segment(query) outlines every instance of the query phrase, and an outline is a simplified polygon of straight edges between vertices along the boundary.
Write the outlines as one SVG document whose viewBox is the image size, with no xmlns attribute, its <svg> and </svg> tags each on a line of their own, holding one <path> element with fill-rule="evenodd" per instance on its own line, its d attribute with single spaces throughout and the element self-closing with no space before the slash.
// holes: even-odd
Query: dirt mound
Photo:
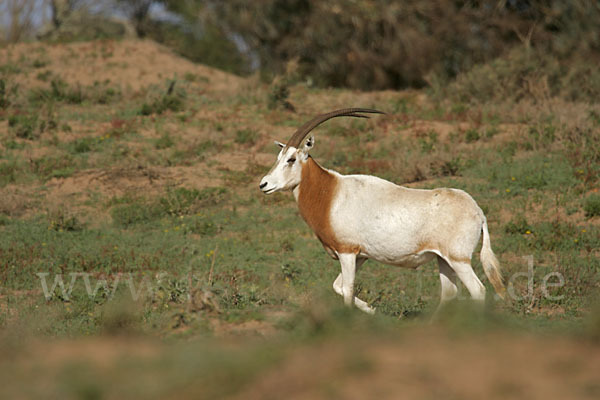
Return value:
<svg viewBox="0 0 600 400">
<path fill-rule="evenodd" d="M 529 399 L 594 398 L 598 392 L 596 372 L 600 360 L 598 347 L 590 347 L 589 344 L 556 338 L 540 338 L 510 334 L 488 334 L 481 337 L 452 337 L 435 332 L 415 332 L 406 336 L 389 340 L 332 343 L 328 342 L 295 352 L 282 363 L 264 374 L 231 399 L 318 399 L 341 398 L 349 399 L 388 398 L 426 399 L 433 398 L 482 399 L 525 398 Z"/>
<path fill-rule="evenodd" d="M 166 79 L 176 78 L 180 79 L 184 78 L 205 83 L 205 89 L 211 91 L 230 91 L 236 89 L 243 79 L 216 69 L 194 63 L 176 55 L 169 49 L 151 40 L 132 40 L 115 41 L 111 40 L 60 44 L 36 43 L 21 43 L 0 49 L 0 59 L 8 63 L 23 65 L 23 59 L 36 71 L 43 73 L 47 71 L 71 84 L 90 85 L 108 80 L 124 89 L 130 88 L 135 91 L 152 84 L 164 84 Z M 37 73 L 15 74 L 16 82 L 29 87 L 45 85 L 45 83 L 36 78 Z"/>
</svg>

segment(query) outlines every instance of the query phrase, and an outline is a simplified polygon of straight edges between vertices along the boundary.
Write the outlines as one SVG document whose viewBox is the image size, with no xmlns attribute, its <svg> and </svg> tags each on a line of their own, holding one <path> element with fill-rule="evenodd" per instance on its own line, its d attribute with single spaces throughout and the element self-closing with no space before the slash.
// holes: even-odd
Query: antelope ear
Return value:
<svg viewBox="0 0 600 400">
<path fill-rule="evenodd" d="M 302 155 L 303 159 L 307 159 L 309 156 L 309 151 L 313 148 L 315 140 L 314 141 L 314 136 L 311 135 L 305 142 L 301 149 L 297 152 Z"/>
<path fill-rule="evenodd" d="M 274 141 L 275 144 L 281 148 L 284 148 L 285 146 L 286 145 L 278 141 Z"/>
<path fill-rule="evenodd" d="M 304 145 L 304 151 L 307 152 L 314 146 L 315 140 L 314 136 L 312 134 L 307 140 Z"/>
</svg>

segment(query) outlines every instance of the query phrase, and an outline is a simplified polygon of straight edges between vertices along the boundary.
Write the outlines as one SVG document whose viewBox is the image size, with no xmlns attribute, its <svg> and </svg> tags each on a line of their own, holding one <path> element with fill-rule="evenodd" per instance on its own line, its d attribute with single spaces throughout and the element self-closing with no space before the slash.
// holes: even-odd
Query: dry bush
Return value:
<svg viewBox="0 0 600 400">
<path fill-rule="evenodd" d="M 585 0 L 576 0 L 568 3 L 556 0 L 507 1 L 485 0 L 464 2 L 448 1 L 390 1 L 362 0 L 349 2 L 345 0 L 318 1 L 314 0 L 264 0 L 249 2 L 244 0 L 220 1 L 191 2 L 200 5 L 195 11 L 206 21 L 212 21 L 231 34 L 239 35 L 259 58 L 262 69 L 278 74 L 284 73 L 286 61 L 298 57 L 301 75 L 323 85 L 352 87 L 363 89 L 418 87 L 426 85 L 426 76 L 436 76 L 438 80 L 444 81 L 470 69 L 473 65 L 490 61 L 517 45 L 526 44 L 563 58 L 569 57 L 576 52 L 597 52 L 600 48 L 600 40 L 595 32 L 600 22 L 600 10 L 596 2 Z"/>
<path fill-rule="evenodd" d="M 584 101 L 593 102 L 600 97 L 600 71 L 597 67 L 598 62 L 593 59 L 587 59 L 580 57 L 567 60 L 561 60 L 554 55 L 538 50 L 521 46 L 513 49 L 504 56 L 485 64 L 477 65 L 469 71 L 458 76 L 456 80 L 446 87 L 433 87 L 437 95 L 454 101 L 469 103 L 489 103 L 518 102 L 524 100 L 540 103 L 547 102 L 550 98 L 557 97 L 570 101 Z"/>
</svg>

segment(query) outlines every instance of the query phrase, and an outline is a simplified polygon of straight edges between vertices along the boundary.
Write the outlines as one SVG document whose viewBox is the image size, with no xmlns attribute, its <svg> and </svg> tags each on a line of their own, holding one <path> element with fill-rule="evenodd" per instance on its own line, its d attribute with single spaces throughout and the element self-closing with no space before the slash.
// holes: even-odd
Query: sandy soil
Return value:
<svg viewBox="0 0 600 400">
<path fill-rule="evenodd" d="M 163 85 L 167 79 L 177 78 L 182 79 L 188 74 L 192 74 L 206 83 L 205 90 L 212 92 L 235 91 L 243 80 L 235 76 L 216 69 L 196 64 L 177 56 L 170 49 L 148 40 L 128 40 L 116 41 L 109 40 L 105 41 L 80 42 L 65 44 L 34 44 L 22 43 L 0 48 L 0 59 L 6 62 L 17 61 L 24 58 L 45 63 L 38 71 L 49 70 L 55 75 L 72 84 L 91 85 L 95 82 L 108 81 L 125 89 L 137 91 L 151 84 Z M 35 74 L 20 75 L 16 78 L 18 83 L 28 87 L 45 85 L 35 78 Z"/>
</svg>

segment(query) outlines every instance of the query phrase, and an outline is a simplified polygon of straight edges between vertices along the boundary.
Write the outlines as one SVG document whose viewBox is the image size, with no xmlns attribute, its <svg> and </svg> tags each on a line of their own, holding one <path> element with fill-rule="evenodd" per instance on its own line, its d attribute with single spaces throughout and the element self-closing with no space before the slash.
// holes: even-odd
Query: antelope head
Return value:
<svg viewBox="0 0 600 400">
<path fill-rule="evenodd" d="M 346 108 L 319 115 L 302 125 L 291 137 L 286 144 L 275 142 L 281 149 L 278 155 L 275 163 L 267 175 L 262 178 L 259 187 L 265 195 L 280 191 L 292 190 L 300 183 L 301 177 L 302 166 L 309 157 L 309 152 L 315 144 L 314 136 L 308 134 L 321 123 L 335 117 L 348 117 L 369 118 L 364 113 L 376 113 L 383 114 L 383 112 L 374 109 L 352 108 Z"/>
</svg>

